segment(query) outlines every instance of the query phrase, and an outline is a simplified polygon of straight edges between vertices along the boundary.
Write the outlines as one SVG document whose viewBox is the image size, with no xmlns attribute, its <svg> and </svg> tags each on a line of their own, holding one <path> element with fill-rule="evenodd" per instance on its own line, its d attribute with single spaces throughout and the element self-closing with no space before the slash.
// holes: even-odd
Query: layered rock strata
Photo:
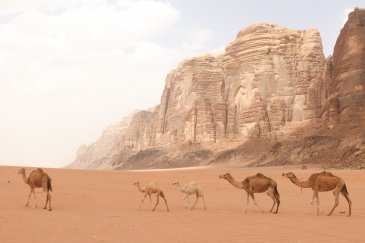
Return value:
<svg viewBox="0 0 365 243">
<path fill-rule="evenodd" d="M 271 24 L 254 24 L 239 32 L 235 40 L 227 46 L 225 52 L 220 55 L 206 55 L 183 61 L 167 75 L 160 104 L 153 111 L 141 111 L 133 116 L 129 125 L 108 145 L 109 155 L 103 156 L 90 156 L 98 149 L 88 147 L 79 152 L 75 164 L 88 160 L 91 165 L 106 164 L 122 168 L 125 162 L 131 169 L 140 150 L 153 149 L 165 152 L 153 154 L 163 154 L 159 166 L 179 166 L 177 161 L 174 165 L 173 158 L 180 158 L 174 149 L 174 155 L 169 154 L 169 149 L 188 144 L 194 146 L 198 144 L 206 148 L 218 147 L 222 150 L 229 148 L 231 142 L 244 142 L 250 139 L 264 139 L 268 141 L 276 141 L 294 134 L 296 138 L 305 136 L 307 130 L 320 130 L 326 127 L 332 128 L 348 121 L 364 119 L 365 102 L 365 9 L 356 9 L 349 16 L 348 22 L 344 26 L 336 43 L 333 57 L 324 58 L 320 35 L 316 30 L 294 30 Z M 96 157 L 100 162 L 95 162 Z"/>
</svg>

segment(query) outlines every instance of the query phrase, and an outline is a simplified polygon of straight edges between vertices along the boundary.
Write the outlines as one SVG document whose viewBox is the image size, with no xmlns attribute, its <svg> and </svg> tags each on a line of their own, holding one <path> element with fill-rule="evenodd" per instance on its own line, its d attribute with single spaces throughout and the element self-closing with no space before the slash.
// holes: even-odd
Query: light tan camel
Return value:
<svg viewBox="0 0 365 243">
<path fill-rule="evenodd" d="M 245 178 L 244 180 L 240 182 L 235 180 L 229 172 L 225 174 L 218 177 L 228 180 L 227 181 L 231 184 L 236 187 L 240 189 L 244 189 L 247 194 L 247 198 L 246 207 L 244 212 L 246 213 L 249 201 L 249 195 L 253 200 L 255 205 L 259 207 L 254 197 L 254 193 L 260 193 L 265 192 L 274 202 L 270 212 L 272 212 L 276 203 L 277 207 L 275 213 L 277 213 L 279 208 L 280 202 L 280 196 L 277 189 L 277 183 L 272 179 L 267 177 L 260 173 L 256 174 L 256 175 Z"/>
<path fill-rule="evenodd" d="M 154 207 L 152 210 L 153 212 L 159 203 L 159 198 L 160 196 L 164 199 L 168 213 L 169 211 L 169 210 L 165 196 L 162 191 L 160 187 L 157 183 L 153 182 L 151 182 L 148 184 L 143 188 L 141 187 L 139 182 L 138 181 L 133 184 L 133 185 L 137 186 L 140 192 L 144 193 L 144 197 L 143 198 L 140 206 L 139 208 L 140 210 L 146 197 L 149 196 L 151 200 L 151 195 L 154 194 L 156 194 L 157 199 Z"/>
<path fill-rule="evenodd" d="M 352 203 L 349 197 L 349 192 L 348 194 L 347 188 L 343 179 L 337 176 L 336 176 L 329 172 L 324 172 L 312 174 L 306 181 L 301 181 L 297 178 L 295 174 L 291 172 L 287 173 L 282 173 L 282 176 L 289 178 L 293 184 L 303 188 L 312 188 L 313 192 L 314 192 L 311 203 L 313 204 L 315 198 L 316 200 L 316 212 L 315 216 L 319 214 L 319 195 L 318 197 L 319 192 L 333 191 L 335 199 L 335 203 L 333 207 L 328 216 L 330 216 L 334 210 L 339 204 L 339 194 L 341 193 L 346 199 L 348 203 L 349 207 L 349 211 L 348 216 L 351 216 L 351 207 Z"/>
<path fill-rule="evenodd" d="M 48 175 L 48 174 L 44 173 L 42 169 L 39 168 L 31 172 L 28 178 L 26 177 L 25 170 L 26 169 L 22 168 L 18 171 L 18 174 L 21 174 L 24 182 L 29 185 L 31 190 L 28 196 L 28 200 L 26 204 L 26 208 L 28 206 L 31 194 L 33 193 L 35 202 L 35 208 L 37 207 L 37 203 L 35 191 L 35 188 L 43 188 L 43 190 L 46 194 L 46 203 L 43 209 L 47 209 L 47 205 L 49 201 L 49 211 L 52 211 L 51 202 L 51 198 L 50 191 L 52 191 L 51 179 Z"/>
<path fill-rule="evenodd" d="M 196 199 L 194 205 L 189 209 L 194 209 L 195 205 L 196 205 L 199 198 L 201 198 L 204 206 L 204 210 L 206 210 L 206 207 L 203 192 L 201 186 L 197 182 L 193 181 L 183 186 L 181 186 L 179 182 L 175 182 L 171 184 L 175 186 L 180 190 L 180 191 L 186 195 L 183 197 L 183 201 L 186 209 L 188 209 L 189 207 L 189 197 L 191 194 L 195 194 L 196 195 Z M 187 204 L 186 202 L 187 199 Z"/>
</svg>

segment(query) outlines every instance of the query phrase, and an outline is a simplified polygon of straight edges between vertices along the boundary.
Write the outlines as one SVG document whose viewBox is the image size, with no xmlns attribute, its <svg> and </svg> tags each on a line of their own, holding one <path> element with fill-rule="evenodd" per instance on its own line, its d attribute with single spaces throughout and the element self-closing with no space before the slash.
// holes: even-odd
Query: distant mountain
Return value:
<svg viewBox="0 0 365 243">
<path fill-rule="evenodd" d="M 294 30 L 271 24 L 254 24 L 240 31 L 235 40 L 226 47 L 225 52 L 219 55 L 205 55 L 182 61 L 177 68 L 171 71 L 167 76 L 160 104 L 152 110 L 139 112 L 117 124 L 107 128 L 101 138 L 91 146 L 82 146 L 78 151 L 76 160 L 69 166 L 80 168 L 107 168 L 126 169 L 179 167 L 215 163 L 232 162 L 258 166 L 309 163 L 319 163 L 328 166 L 365 168 L 365 131 L 364 127 L 365 109 L 365 9 L 356 8 L 350 15 L 337 40 L 332 57 L 324 58 L 320 33 L 316 30 Z"/>
</svg>

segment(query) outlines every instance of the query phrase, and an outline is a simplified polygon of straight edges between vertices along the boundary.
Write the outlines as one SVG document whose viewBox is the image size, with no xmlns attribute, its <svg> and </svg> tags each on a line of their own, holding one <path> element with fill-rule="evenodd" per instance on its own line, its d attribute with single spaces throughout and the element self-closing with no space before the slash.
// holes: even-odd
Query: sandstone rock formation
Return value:
<svg viewBox="0 0 365 243">
<path fill-rule="evenodd" d="M 330 78 L 331 80 L 329 92 L 329 108 L 333 113 L 330 117 L 331 121 L 343 123 L 355 120 L 363 119 L 365 114 L 365 9 L 356 9 L 349 14 L 348 20 L 341 31 L 335 46 L 332 60 Z"/>
<path fill-rule="evenodd" d="M 101 137 L 94 143 L 88 146 L 86 145 L 81 145 L 76 154 L 77 158 L 72 164 L 67 167 L 72 168 L 110 168 L 110 164 L 108 162 L 113 155 L 113 150 L 116 144 L 120 144 L 121 139 L 131 124 L 131 117 L 124 117 L 121 121 L 117 123 L 112 125 L 105 129 Z"/>
<path fill-rule="evenodd" d="M 365 9 L 357 9 L 349 15 L 349 19 L 343 28 L 336 44 L 333 57 L 324 58 L 320 35 L 316 30 L 294 30 L 271 24 L 254 24 L 240 31 L 234 41 L 227 46 L 225 52 L 220 55 L 204 55 L 181 62 L 178 67 L 167 75 L 165 86 L 160 103 L 154 110 L 137 112 L 131 119 L 129 126 L 118 130 L 115 136 L 107 133 L 95 144 L 80 149 L 74 166 L 98 167 L 102 165 L 123 168 L 142 168 L 149 155 L 152 160 L 147 167 L 172 167 L 188 165 L 184 161 L 188 158 L 199 163 L 219 160 L 226 151 L 232 150 L 238 159 L 242 159 L 241 154 L 232 147 L 259 139 L 276 145 L 279 141 L 293 137 L 310 141 L 330 141 L 332 151 L 339 143 L 339 138 L 311 139 L 312 134 L 352 121 L 364 119 L 365 108 Z M 266 162 L 273 158 L 273 153 L 268 152 L 268 156 L 260 159 Z M 114 131 L 114 127 L 107 130 Z"/>
</svg>

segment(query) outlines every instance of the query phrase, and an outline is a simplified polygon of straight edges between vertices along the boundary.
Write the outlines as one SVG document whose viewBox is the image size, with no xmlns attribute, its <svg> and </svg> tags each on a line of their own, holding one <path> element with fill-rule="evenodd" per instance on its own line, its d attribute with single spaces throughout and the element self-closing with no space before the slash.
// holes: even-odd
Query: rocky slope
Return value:
<svg viewBox="0 0 365 243">
<path fill-rule="evenodd" d="M 349 164 L 362 164 L 365 136 L 361 125 L 365 115 L 365 9 L 354 9 L 338 37 L 332 58 L 324 58 L 320 36 L 317 30 L 294 30 L 271 24 L 254 24 L 240 31 L 234 41 L 227 46 L 224 53 L 216 56 L 208 55 L 197 57 L 181 62 L 178 67 L 167 75 L 165 87 L 159 104 L 153 111 L 142 111 L 134 114 L 128 126 L 114 133 L 114 128 L 109 129 L 95 144 L 80 149 L 76 159 L 72 166 L 79 167 L 147 168 L 166 167 L 174 167 L 231 161 L 257 165 L 263 165 L 297 163 L 323 163 L 323 158 L 335 165 L 340 163 L 334 155 L 342 156 L 342 151 L 350 150 L 345 145 L 355 148 L 354 153 L 348 152 L 346 158 L 351 158 Z M 351 133 L 351 138 L 345 135 Z M 351 155 L 357 153 L 356 158 Z"/>
</svg>

